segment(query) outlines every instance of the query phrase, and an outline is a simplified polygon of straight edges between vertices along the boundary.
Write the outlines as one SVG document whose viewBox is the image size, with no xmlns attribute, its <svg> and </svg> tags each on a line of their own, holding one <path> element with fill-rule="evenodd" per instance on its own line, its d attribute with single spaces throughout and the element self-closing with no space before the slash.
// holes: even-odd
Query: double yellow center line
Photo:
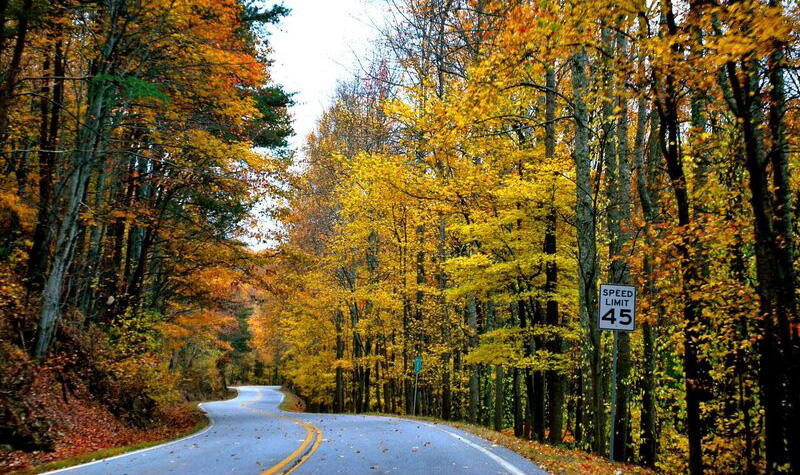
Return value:
<svg viewBox="0 0 800 475">
<path fill-rule="evenodd" d="M 278 474 L 287 475 L 291 473 L 308 460 L 318 448 L 322 440 L 322 432 L 318 427 L 303 420 L 253 408 L 244 403 L 239 406 L 252 412 L 289 421 L 294 423 L 302 427 L 306 430 L 306 437 L 298 448 L 278 463 L 260 474 L 261 475 L 274 475 Z M 263 394 L 260 391 L 256 399 L 247 404 L 255 403 L 261 399 Z"/>
</svg>

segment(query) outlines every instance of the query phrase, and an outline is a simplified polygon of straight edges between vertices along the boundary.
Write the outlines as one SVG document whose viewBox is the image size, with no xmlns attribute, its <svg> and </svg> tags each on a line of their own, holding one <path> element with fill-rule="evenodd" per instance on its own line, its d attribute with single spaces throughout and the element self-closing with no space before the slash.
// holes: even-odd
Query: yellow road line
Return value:
<svg viewBox="0 0 800 475">
<path fill-rule="evenodd" d="M 276 473 L 303 453 L 310 444 L 313 439 L 314 433 L 308 426 L 303 425 L 304 429 L 306 430 L 307 436 L 301 445 L 292 453 L 277 464 L 265 471 L 260 473 L 262 475 L 272 475 Z"/>
<path fill-rule="evenodd" d="M 251 410 L 255 410 L 254 409 L 247 407 L 246 404 L 249 404 L 257 402 L 263 397 L 263 394 L 260 392 L 258 392 L 258 396 L 252 401 L 251 401 L 248 403 L 244 403 L 240 404 L 240 407 Z"/>
<path fill-rule="evenodd" d="M 295 465 L 285 472 L 286 475 L 290 474 L 296 469 L 308 460 L 315 452 L 319 446 L 322 440 L 322 434 L 321 430 L 317 426 L 311 425 L 316 433 L 316 441 L 306 455 L 299 459 Z"/>
<path fill-rule="evenodd" d="M 317 426 L 302 420 L 273 413 L 249 407 L 247 404 L 251 404 L 259 401 L 264 394 L 259 391 L 257 398 L 250 402 L 240 404 L 240 407 L 253 412 L 290 421 L 302 427 L 306 430 L 306 437 L 298 448 L 285 458 L 259 475 L 273 475 L 283 470 L 282 474 L 287 475 L 292 472 L 308 460 L 312 456 L 319 446 L 322 440 L 322 432 Z M 294 461 L 294 463 L 287 469 L 284 468 Z M 312 447 L 305 453 L 310 444 Z"/>
</svg>

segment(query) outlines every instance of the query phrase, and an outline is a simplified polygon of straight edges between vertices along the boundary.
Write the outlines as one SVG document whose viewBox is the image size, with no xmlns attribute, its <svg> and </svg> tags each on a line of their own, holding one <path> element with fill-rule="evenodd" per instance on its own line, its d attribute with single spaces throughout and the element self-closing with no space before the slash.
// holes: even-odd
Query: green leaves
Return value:
<svg viewBox="0 0 800 475">
<path fill-rule="evenodd" d="M 116 85 L 120 90 L 124 97 L 132 101 L 149 98 L 158 100 L 168 104 L 170 103 L 170 99 L 161 89 L 158 85 L 132 76 L 122 76 L 107 74 L 101 74 L 92 78 L 93 83 L 98 84 L 105 82 L 110 82 Z"/>
</svg>

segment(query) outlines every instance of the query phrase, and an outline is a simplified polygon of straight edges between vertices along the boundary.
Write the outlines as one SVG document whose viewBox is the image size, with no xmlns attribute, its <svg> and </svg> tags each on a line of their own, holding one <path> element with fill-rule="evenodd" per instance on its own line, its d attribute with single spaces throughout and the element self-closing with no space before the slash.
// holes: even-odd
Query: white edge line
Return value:
<svg viewBox="0 0 800 475">
<path fill-rule="evenodd" d="M 459 435 L 435 425 L 423 422 L 421 423 L 433 428 L 438 429 L 450 435 L 460 441 L 480 451 L 492 459 L 504 468 L 514 475 L 526 475 L 524 472 L 501 457 L 494 453 L 479 445 L 474 443 Z"/>
<path fill-rule="evenodd" d="M 278 402 L 277 407 L 276 405 L 277 412 L 281 412 L 288 413 L 288 411 L 284 411 L 279 407 L 282 402 L 283 402 L 285 398 L 285 394 L 278 389 L 267 388 L 270 390 L 279 394 L 280 395 L 280 399 Z"/>
<path fill-rule="evenodd" d="M 448 434 L 460 441 L 480 451 L 492 459 L 504 468 L 514 475 L 528 475 L 520 469 L 496 454 L 479 445 L 478 445 L 455 433 L 447 430 L 440 426 L 415 419 L 410 419 L 402 417 L 383 415 L 364 415 L 341 413 L 343 414 L 328 414 L 333 416 L 344 415 L 359 416 L 365 418 L 378 418 L 398 420 L 425 425 L 435 429 L 439 430 Z M 534 464 L 537 468 L 541 469 L 538 465 Z M 283 395 L 279 390 L 279 394 Z M 548 473 L 543 471 L 543 473 Z"/>
<path fill-rule="evenodd" d="M 208 431 L 214 427 L 214 419 L 203 409 L 204 412 L 209 421 L 209 426 L 199 432 L 168 442 L 161 444 L 105 458 L 52 471 L 43 472 L 43 475 L 59 473 L 68 471 L 108 461 L 141 453 L 151 450 L 157 449 L 190 439 L 201 435 Z M 234 387 L 237 391 L 237 399 L 240 394 L 238 388 Z M 202 409 L 201 406 L 206 403 L 201 403 L 197 406 Z"/>
</svg>

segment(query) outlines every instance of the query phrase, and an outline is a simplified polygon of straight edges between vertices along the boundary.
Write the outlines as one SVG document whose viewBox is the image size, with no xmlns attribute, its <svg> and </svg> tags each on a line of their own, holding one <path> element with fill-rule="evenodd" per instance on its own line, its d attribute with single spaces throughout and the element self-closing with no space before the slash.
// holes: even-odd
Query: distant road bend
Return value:
<svg viewBox="0 0 800 475">
<path fill-rule="evenodd" d="M 522 456 L 474 436 L 452 428 L 423 422 L 387 417 L 321 414 L 300 414 L 281 411 L 278 406 L 284 396 L 275 387 L 263 386 L 237 386 L 238 396 L 233 400 L 205 403 L 201 406 L 211 419 L 209 427 L 191 436 L 158 446 L 52 472 L 76 475 L 148 475 L 182 474 L 203 475 L 244 474 L 268 475 L 283 474 L 386 474 L 485 475 L 489 474 L 542 475 L 547 474 Z"/>
</svg>

